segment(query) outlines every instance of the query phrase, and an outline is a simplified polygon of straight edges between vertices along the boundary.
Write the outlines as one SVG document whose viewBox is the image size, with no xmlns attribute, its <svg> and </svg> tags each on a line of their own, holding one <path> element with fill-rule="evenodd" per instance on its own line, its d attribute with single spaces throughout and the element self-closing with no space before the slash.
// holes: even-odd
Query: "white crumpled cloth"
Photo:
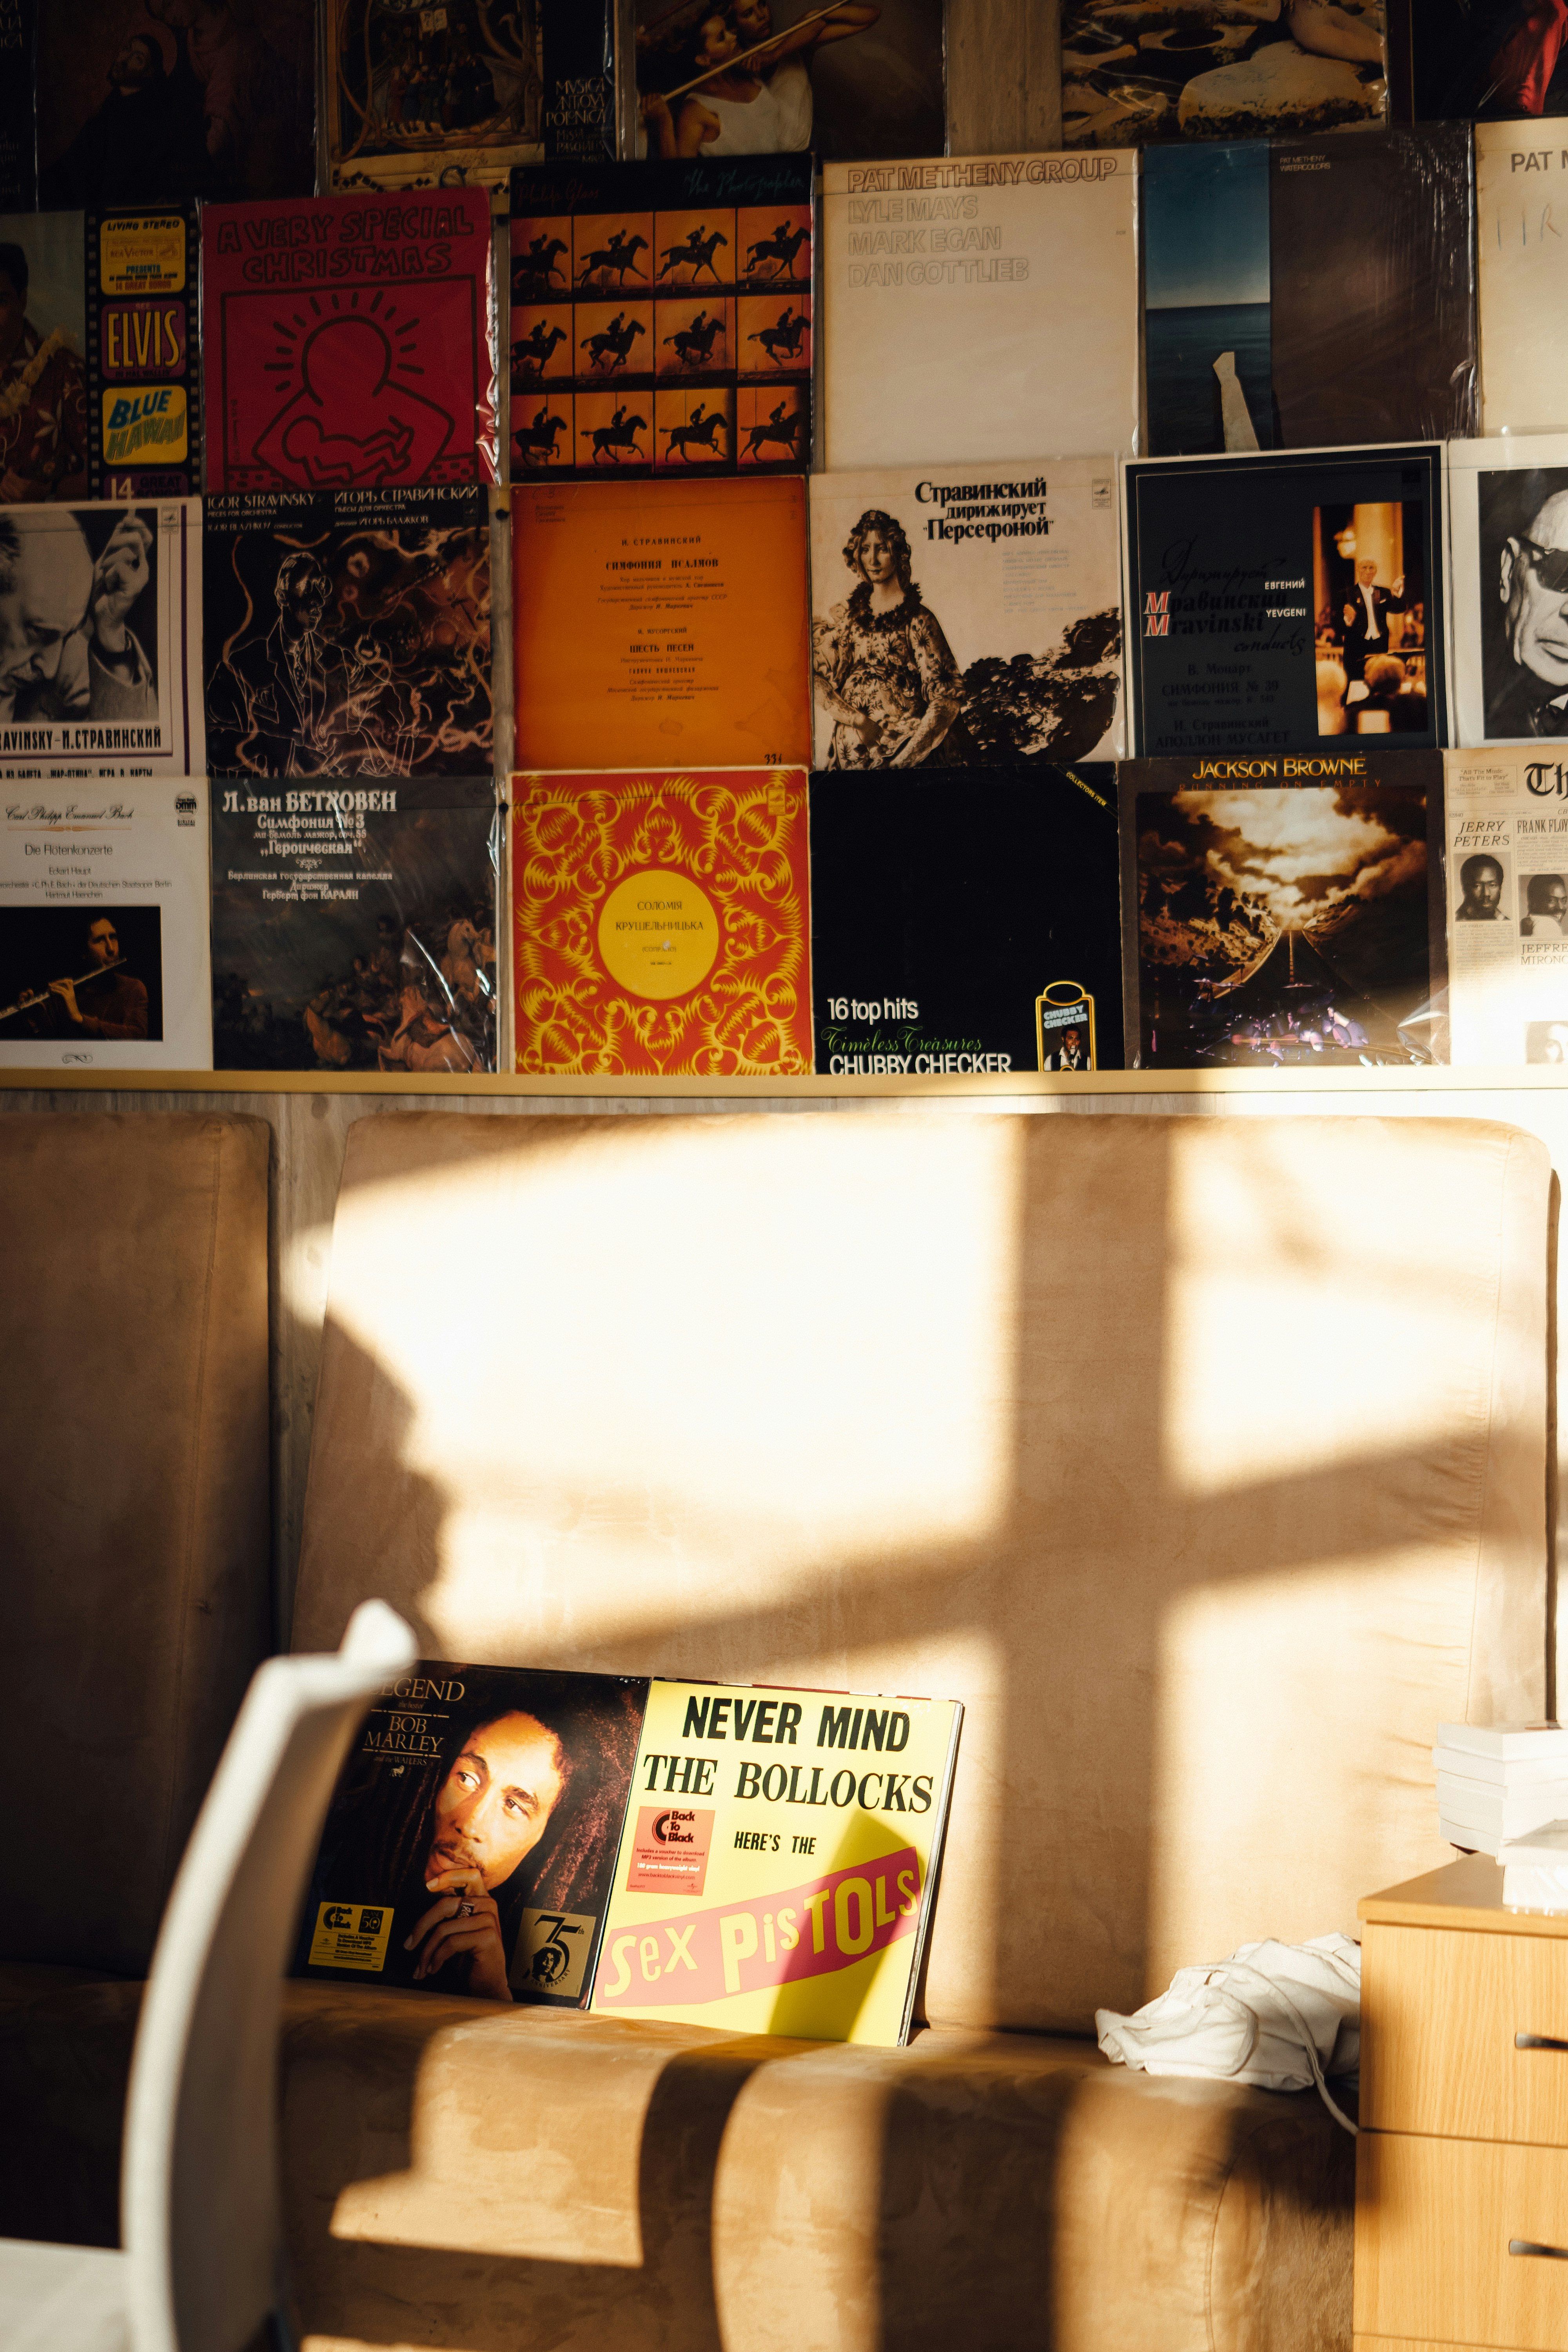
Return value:
<svg viewBox="0 0 1568 2352">
<path fill-rule="evenodd" d="M 1270 1940 L 1245 1945 L 1221 1964 L 1181 1969 L 1168 1990 L 1129 2017 L 1097 2009 L 1095 2019 L 1100 2048 L 1110 2060 L 1153 2074 L 1222 2078 L 1278 2090 L 1298 2090 L 1315 2084 L 1331 2115 L 1352 2135 L 1358 2128 L 1332 2099 L 1324 2076 L 1352 2074 L 1359 2066 L 1361 1947 L 1342 1934 L 1331 1934 L 1295 1947 Z"/>
</svg>

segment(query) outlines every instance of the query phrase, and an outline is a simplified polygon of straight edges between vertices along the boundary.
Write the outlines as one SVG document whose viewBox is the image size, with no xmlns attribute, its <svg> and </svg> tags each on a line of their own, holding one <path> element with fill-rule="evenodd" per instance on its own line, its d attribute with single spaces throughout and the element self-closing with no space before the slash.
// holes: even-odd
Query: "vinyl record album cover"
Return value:
<svg viewBox="0 0 1568 2352">
<path fill-rule="evenodd" d="M 943 162 L 828 163 L 823 173 L 823 385 L 826 463 L 831 469 L 998 460 L 1035 448 L 1060 457 L 1130 453 L 1139 446 L 1139 297 L 1136 152 L 1080 155 L 1004 155 Z"/>
<path fill-rule="evenodd" d="M 657 742 L 667 764 L 807 766 L 811 744 L 805 483 L 799 478 L 740 478 L 725 481 L 516 485 L 512 492 L 517 764 L 536 769 L 635 766 Z"/>
<path fill-rule="evenodd" d="M 1449 1002 L 1452 1063 L 1457 1066 L 1568 1066 L 1568 766 L 1550 744 L 1451 751 L 1446 759 Z"/>
<path fill-rule="evenodd" d="M 816 758 L 818 767 L 858 769 L 1116 757 L 1122 749 L 1119 558 L 1114 460 L 1016 459 L 998 467 L 912 468 L 814 475 L 810 483 Z"/>
<path fill-rule="evenodd" d="M 1539 121 L 1479 122 L 1474 128 L 1477 187 L 1482 420 L 1475 429 L 1489 436 L 1530 436 L 1550 432 L 1568 420 L 1563 387 L 1566 339 L 1561 323 L 1568 299 L 1568 261 L 1559 257 L 1568 212 L 1568 148 Z"/>
<path fill-rule="evenodd" d="M 1429 443 L 1351 449 L 1135 461 L 1123 467 L 1123 547 L 1131 742 L 1144 756 L 1250 751 L 1309 751 L 1346 735 L 1396 734 L 1406 748 L 1437 747 L 1448 740 L 1442 448 Z"/>
<path fill-rule="evenodd" d="M 500 479 L 489 199 L 484 189 L 456 187 L 412 196 L 377 193 L 284 203 L 211 206 L 202 219 L 202 335 L 209 412 L 207 488 L 213 491 L 364 488 Z"/>
<path fill-rule="evenodd" d="M 208 499 L 205 508 L 205 653 L 208 758 L 214 772 L 258 776 L 469 776 L 489 771 L 493 756 L 489 494 L 477 485 L 426 489 L 266 493 Z"/>
<path fill-rule="evenodd" d="M 932 1906 L 963 1712 L 959 1702 L 839 1692 L 652 1681 L 591 2006 L 596 2013 L 894 2047 L 907 2041 Z"/>
<path fill-rule="evenodd" d="M 194 499 L 159 504 L 0 506 L 0 555 L 9 570 L 12 593 L 0 602 L 0 778 L 16 782 L 47 776 L 177 780 L 204 772 L 205 763 L 201 686 L 201 501 Z"/>
<path fill-rule="evenodd" d="M 1128 1065 L 1146 1068 L 1419 1064 L 1446 1061 L 1442 755 L 1357 744 L 1308 758 L 1269 753 L 1125 762 L 1119 771 Z"/>
<path fill-rule="evenodd" d="M 502 185 L 515 163 L 537 160 L 542 151 L 544 88 L 541 14 L 547 0 L 512 0 L 503 10 L 484 0 L 447 0 L 437 7 L 398 5 L 395 0 L 325 0 L 326 109 L 331 182 L 334 189 Z"/>
<path fill-rule="evenodd" d="M 1118 833 L 1113 768 L 1040 764 L 1026 767 L 814 774 L 810 782 L 812 962 L 816 1074 L 820 1076 L 996 1075 L 1024 1070 L 1078 1071 L 1122 1067 Z"/>
<path fill-rule="evenodd" d="M 1560 0 L 1412 0 L 1408 11 L 1415 111 L 1417 120 L 1559 116 L 1568 112 L 1568 16 Z"/>
<path fill-rule="evenodd" d="M 316 10 L 312 0 L 46 0 L 37 11 L 37 152 L 41 201 L 47 208 L 144 204 L 160 200 L 282 197 L 310 194 L 315 175 Z"/>
<path fill-rule="evenodd" d="M 514 775 L 511 787 L 512 954 L 517 1071 L 522 1075 L 687 1075 L 720 1078 L 809 1076 L 812 1066 L 811 914 L 805 774 L 798 770 L 750 770 Z"/>
<path fill-rule="evenodd" d="M 512 477 L 589 478 L 805 471 L 813 459 L 813 163 L 805 155 L 635 165 L 560 166 L 515 173 L 511 184 L 510 457 Z"/>
<path fill-rule="evenodd" d="M 0 216 L 0 503 L 86 499 L 90 490 L 91 456 L 86 363 L 87 307 L 82 214 L 79 211 Z"/>
<path fill-rule="evenodd" d="M 32 210 L 37 205 L 36 65 L 37 0 L 8 0 L 0 10 L 0 214 Z"/>
<path fill-rule="evenodd" d="M 493 783 L 485 777 L 303 783 L 215 779 L 212 799 L 212 948 L 215 1066 L 233 1069 L 471 1073 L 497 1067 L 496 921 L 500 828 Z"/>
<path fill-rule="evenodd" d="M 1381 0 L 1234 0 L 1234 5 L 1147 5 L 1145 0 L 1066 0 L 1062 11 L 1062 132 L 1068 145 L 1118 146 L 1172 141 L 1230 141 L 1270 134 L 1301 135 L 1380 124 L 1388 113 L 1385 11 Z"/>
<path fill-rule="evenodd" d="M 626 59 L 637 156 L 714 157 L 811 152 L 826 159 L 942 154 L 945 150 L 944 0 L 741 0 L 721 14 L 690 0 L 634 0 L 635 38 Z"/>
<path fill-rule="evenodd" d="M 302 1914 L 295 1973 L 345 1982 L 407 1987 L 479 1999 L 584 2008 L 594 1979 L 649 1685 L 643 1678 L 421 1660 L 374 1701 L 337 1783 Z"/>
<path fill-rule="evenodd" d="M 0 1066 L 60 1069 L 200 1070 L 212 1067 L 208 922 L 207 783 L 205 778 L 47 782 L 8 781 L 0 835 Z"/>
<path fill-rule="evenodd" d="M 1568 434 L 1533 437 L 1493 437 L 1450 444 L 1447 454 L 1453 603 L 1456 742 L 1470 746 L 1568 735 Z"/>
<path fill-rule="evenodd" d="M 1142 161 L 1148 446 L 1152 455 L 1447 438 L 1479 429 L 1474 173 L 1468 127 L 1439 123 L 1339 139 L 1195 142 L 1151 149 Z"/>
</svg>

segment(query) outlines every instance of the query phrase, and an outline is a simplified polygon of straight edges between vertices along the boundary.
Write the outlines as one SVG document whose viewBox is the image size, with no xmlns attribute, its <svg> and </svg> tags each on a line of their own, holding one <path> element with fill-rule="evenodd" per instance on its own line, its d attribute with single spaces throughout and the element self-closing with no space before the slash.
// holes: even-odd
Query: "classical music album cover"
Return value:
<svg viewBox="0 0 1568 2352">
<path fill-rule="evenodd" d="M 1113 758 L 1123 750 L 1116 474 L 1113 459 L 1016 459 L 997 467 L 909 468 L 814 475 L 810 483 L 816 758 L 817 767 L 861 769 Z"/>
<path fill-rule="evenodd" d="M 43 0 L 37 10 L 37 156 L 41 203 L 47 208 L 143 204 L 167 199 L 261 198 L 308 194 L 315 182 L 316 11 L 312 0 Z"/>
<path fill-rule="evenodd" d="M 1407 14 L 1416 120 L 1541 117 L 1568 114 L 1568 17 L 1559 0 L 1413 0 Z"/>
<path fill-rule="evenodd" d="M 513 478 L 806 471 L 812 460 L 814 268 L 812 158 L 758 156 L 719 162 L 561 165 L 516 172 L 511 182 L 510 457 Z"/>
<path fill-rule="evenodd" d="M 12 593 L 0 607 L 0 778 L 8 783 L 48 776 L 183 779 L 205 769 L 201 686 L 201 500 L 91 505 L 34 503 L 0 507 L 0 560 L 8 571 Z"/>
<path fill-rule="evenodd" d="M 383 193 L 207 207 L 202 216 L 202 337 L 209 411 L 207 488 L 214 492 L 289 488 L 336 489 L 500 479 L 489 196 L 483 188 L 457 187 L 403 194 Z"/>
<path fill-rule="evenodd" d="M 1066 0 L 1062 11 L 1062 98 L 1064 139 L 1068 145 L 1119 146 L 1157 142 L 1236 140 L 1276 133 L 1303 135 L 1379 124 L 1388 114 L 1387 24 L 1384 0 L 1228 0 L 1228 5 L 1168 5 L 1151 8 L 1142 0 Z"/>
<path fill-rule="evenodd" d="M 205 682 L 209 761 L 215 773 L 347 777 L 470 776 L 489 769 L 493 751 L 489 495 L 477 485 L 430 488 L 230 495 L 208 499 L 205 508 Z"/>
<path fill-rule="evenodd" d="M 511 495 L 517 766 L 540 770 L 636 767 L 657 744 L 664 766 L 808 766 L 811 748 L 805 483 L 800 478 L 514 486 Z"/>
<path fill-rule="evenodd" d="M 1123 550 L 1131 743 L 1142 755 L 1186 757 L 1207 751 L 1307 751 L 1335 737 L 1394 734 L 1407 749 L 1439 747 L 1448 740 L 1442 447 L 1431 443 L 1352 449 L 1134 461 L 1123 467 Z"/>
<path fill-rule="evenodd" d="M 811 152 L 826 159 L 941 154 L 945 149 L 945 0 L 741 0 L 721 12 L 695 0 L 634 0 L 634 39 L 623 58 L 637 157 L 723 157 Z"/>
<path fill-rule="evenodd" d="M 212 951 L 215 1066 L 228 1069 L 468 1073 L 495 1069 L 498 1020 L 496 934 L 500 825 L 493 782 L 487 777 L 347 782 L 216 778 L 212 788 Z"/>
<path fill-rule="evenodd" d="M 1529 436 L 1550 432 L 1563 424 L 1564 364 L 1568 345 L 1561 322 L 1568 307 L 1568 259 L 1563 256 L 1568 216 L 1568 145 L 1538 121 L 1478 122 L 1473 128 L 1477 184 L 1479 322 L 1482 355 L 1482 422 L 1471 429 L 1489 436 Z"/>
<path fill-rule="evenodd" d="M 1258 753 L 1128 761 L 1119 771 L 1128 1064 L 1142 1068 L 1344 1064 L 1391 1066 L 1447 1061 L 1443 761 L 1441 754 L 1356 745 L 1311 755 Z"/>
<path fill-rule="evenodd" d="M 809 781 L 812 991 L 817 1076 L 1003 1075 L 1019 1071 L 1084 1071 L 1123 1066 L 1116 789 L 1110 763 L 1063 767 L 1037 761 L 1026 767 L 815 773 Z"/>
<path fill-rule="evenodd" d="M 689 1076 L 719 1077 L 808 1076 L 812 1069 L 811 919 L 806 782 L 802 771 L 752 770 L 515 774 L 511 787 L 512 957 L 516 1067 L 521 1075 Z"/>
<path fill-rule="evenodd" d="M 1457 1066 L 1568 1066 L 1568 761 L 1549 743 L 1451 751 L 1446 756 L 1449 1006 L 1452 1063 Z"/>
<path fill-rule="evenodd" d="M 826 464 L 833 469 L 998 460 L 1040 447 L 1058 457 L 1131 454 L 1139 445 L 1138 155 L 1134 152 L 829 163 L 824 168 L 822 214 L 823 394 Z"/>
<path fill-rule="evenodd" d="M 1148 450 L 1158 455 L 1455 437 L 1479 429 L 1474 167 L 1468 126 L 1443 123 L 1363 133 L 1353 138 L 1196 142 L 1151 149 L 1142 159 Z"/>
<path fill-rule="evenodd" d="M 933 1902 L 963 1712 L 959 1702 L 845 1692 L 652 1681 L 591 2004 L 595 2013 L 892 2047 L 907 2042 Z"/>
<path fill-rule="evenodd" d="M 424 1660 L 387 1687 L 372 1706 L 333 1793 L 302 1916 L 294 1972 L 344 1982 L 402 1986 L 473 1998 L 584 2008 L 596 1965 L 649 1685 L 626 1676 Z"/>
<path fill-rule="evenodd" d="M 1568 434 L 1529 437 L 1503 436 L 1452 443 L 1447 453 L 1450 509 L 1456 729 L 1454 740 L 1467 746 L 1568 735 Z"/>
<path fill-rule="evenodd" d="M 207 780 L 202 777 L 106 782 L 70 781 L 7 783 L 0 835 L 0 1066 L 60 1069 L 198 1070 L 212 1067 L 208 924 Z"/>
</svg>

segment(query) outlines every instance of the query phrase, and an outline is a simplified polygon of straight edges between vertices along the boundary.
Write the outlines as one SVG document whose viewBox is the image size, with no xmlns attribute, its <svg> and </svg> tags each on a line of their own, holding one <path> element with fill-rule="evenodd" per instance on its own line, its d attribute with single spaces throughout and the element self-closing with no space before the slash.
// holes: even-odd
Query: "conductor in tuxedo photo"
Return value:
<svg viewBox="0 0 1568 2352">
<path fill-rule="evenodd" d="M 1395 579 L 1391 589 L 1377 585 L 1377 562 L 1369 557 L 1357 562 L 1355 583 L 1347 596 L 1342 616 L 1344 627 L 1342 659 L 1347 680 L 1343 699 L 1347 707 L 1364 698 L 1366 665 L 1370 657 L 1390 652 L 1388 615 L 1406 612 L 1404 574 Z"/>
</svg>

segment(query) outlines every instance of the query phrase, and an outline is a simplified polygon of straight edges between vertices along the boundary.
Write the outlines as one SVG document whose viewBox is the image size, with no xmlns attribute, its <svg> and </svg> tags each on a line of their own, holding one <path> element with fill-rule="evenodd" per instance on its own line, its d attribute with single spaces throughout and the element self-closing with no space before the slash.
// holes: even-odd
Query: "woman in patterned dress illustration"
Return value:
<svg viewBox="0 0 1568 2352">
<path fill-rule="evenodd" d="M 857 521 L 843 551 L 845 562 L 858 583 L 846 601 L 814 621 L 814 680 L 817 702 L 835 722 L 826 766 L 859 769 L 970 762 L 978 753 L 962 717 L 963 680 L 939 621 L 925 606 L 911 576 L 910 544 L 897 520 L 881 509 L 868 509 Z"/>
</svg>

